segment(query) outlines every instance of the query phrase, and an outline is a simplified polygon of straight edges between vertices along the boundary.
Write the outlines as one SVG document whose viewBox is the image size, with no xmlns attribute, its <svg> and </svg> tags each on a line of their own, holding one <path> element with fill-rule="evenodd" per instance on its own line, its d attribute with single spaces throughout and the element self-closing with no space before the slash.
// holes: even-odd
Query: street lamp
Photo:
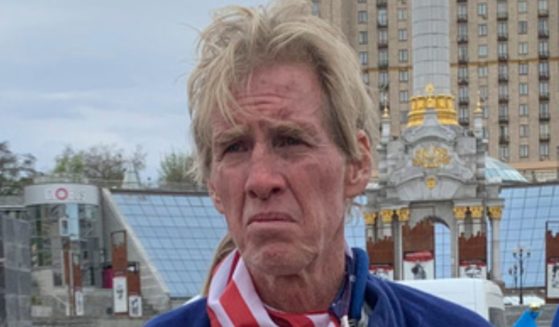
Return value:
<svg viewBox="0 0 559 327">
<path fill-rule="evenodd" d="M 521 246 L 513 250 L 513 256 L 515 259 L 514 265 L 510 268 L 508 272 L 514 279 L 515 288 L 519 288 L 519 304 L 522 305 L 523 303 L 523 278 L 525 270 L 525 262 L 530 256 L 530 251 L 526 248 Z"/>
</svg>

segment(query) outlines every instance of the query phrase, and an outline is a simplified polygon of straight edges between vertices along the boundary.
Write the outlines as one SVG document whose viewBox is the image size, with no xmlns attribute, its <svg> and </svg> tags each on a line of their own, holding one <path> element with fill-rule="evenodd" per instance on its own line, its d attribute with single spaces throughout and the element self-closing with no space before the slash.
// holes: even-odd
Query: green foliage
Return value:
<svg viewBox="0 0 559 327">
<path fill-rule="evenodd" d="M 9 148 L 9 142 L 5 141 L 0 143 L 0 195 L 17 195 L 22 193 L 24 186 L 30 184 L 33 178 L 36 174 L 36 171 L 34 167 L 36 159 L 32 154 L 25 154 L 21 155 L 13 153 Z"/>
<path fill-rule="evenodd" d="M 160 184 L 166 187 L 177 188 L 193 188 L 196 184 L 193 177 L 189 173 L 194 161 L 193 157 L 185 153 L 181 153 L 173 151 L 164 157 L 160 164 L 159 177 Z"/>
<path fill-rule="evenodd" d="M 88 178 L 90 182 L 104 187 L 119 186 L 123 180 L 127 161 L 132 162 L 133 166 L 139 171 L 145 168 L 145 162 L 146 154 L 139 145 L 131 157 L 126 157 L 123 150 L 115 147 L 114 145 L 100 144 L 91 147 L 86 150 L 75 151 L 71 146 L 67 146 L 60 155 L 57 156 L 55 166 L 53 173 L 76 177 L 83 177 Z"/>
</svg>

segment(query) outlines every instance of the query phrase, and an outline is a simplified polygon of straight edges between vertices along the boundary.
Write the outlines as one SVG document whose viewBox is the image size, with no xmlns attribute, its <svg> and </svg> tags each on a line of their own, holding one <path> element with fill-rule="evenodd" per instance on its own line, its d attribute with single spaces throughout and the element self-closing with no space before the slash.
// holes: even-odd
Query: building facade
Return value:
<svg viewBox="0 0 559 327">
<path fill-rule="evenodd" d="M 559 167 L 559 113 L 559 81 L 553 78 L 559 74 L 559 2 L 551 0 L 449 0 L 449 56 L 451 80 L 451 93 L 454 97 L 459 124 L 471 128 L 477 103 L 481 102 L 485 126 L 484 135 L 489 140 L 488 147 L 489 155 L 509 164 L 533 181 L 557 178 Z M 311 0 L 313 12 L 337 25 L 345 34 L 355 50 L 363 69 L 363 81 L 368 85 L 380 111 L 388 104 L 391 109 L 391 130 L 394 135 L 400 135 L 407 123 L 411 100 L 417 94 L 413 87 L 412 52 L 412 24 L 413 18 L 412 1 L 406 0 L 389 1 L 385 0 Z"/>
</svg>

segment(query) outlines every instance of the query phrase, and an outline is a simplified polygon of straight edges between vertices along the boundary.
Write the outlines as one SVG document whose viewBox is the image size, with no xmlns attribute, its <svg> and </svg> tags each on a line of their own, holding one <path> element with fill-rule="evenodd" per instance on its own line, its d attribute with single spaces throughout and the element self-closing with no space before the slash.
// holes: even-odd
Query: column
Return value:
<svg viewBox="0 0 559 327">
<path fill-rule="evenodd" d="M 502 279 L 500 265 L 501 261 L 500 256 L 500 221 L 502 214 L 502 207 L 500 206 L 488 207 L 489 216 L 491 221 L 492 233 L 492 239 L 491 243 L 492 247 L 492 267 L 491 276 L 494 281 L 501 281 Z"/>
</svg>

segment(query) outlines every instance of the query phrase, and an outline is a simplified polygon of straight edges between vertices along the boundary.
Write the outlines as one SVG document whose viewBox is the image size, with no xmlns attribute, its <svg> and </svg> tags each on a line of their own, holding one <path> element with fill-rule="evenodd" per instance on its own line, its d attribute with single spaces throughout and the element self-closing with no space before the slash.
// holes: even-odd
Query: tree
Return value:
<svg viewBox="0 0 559 327">
<path fill-rule="evenodd" d="M 126 157 L 123 150 L 107 144 L 101 144 L 90 147 L 86 150 L 75 151 L 71 146 L 67 146 L 60 155 L 56 157 L 56 164 L 53 173 L 67 175 L 74 177 L 87 177 L 91 183 L 105 187 L 120 186 L 124 176 L 127 162 L 131 162 L 134 168 L 139 171 L 145 168 L 145 163 L 146 153 L 143 152 L 141 147 L 137 146 L 135 151 L 130 157 Z"/>
<path fill-rule="evenodd" d="M 9 142 L 5 141 L 0 143 L 0 195 L 18 195 L 22 193 L 24 186 L 31 183 L 36 174 L 34 166 L 36 160 L 34 156 L 30 154 L 25 154 L 21 155 L 13 153 L 9 148 Z"/>
<path fill-rule="evenodd" d="M 191 189 L 196 187 L 196 183 L 193 177 L 189 172 L 194 162 L 194 158 L 186 153 L 181 153 L 173 151 L 164 157 L 160 164 L 159 175 L 159 180 L 160 184 L 166 187 L 177 188 L 187 188 Z"/>
</svg>

